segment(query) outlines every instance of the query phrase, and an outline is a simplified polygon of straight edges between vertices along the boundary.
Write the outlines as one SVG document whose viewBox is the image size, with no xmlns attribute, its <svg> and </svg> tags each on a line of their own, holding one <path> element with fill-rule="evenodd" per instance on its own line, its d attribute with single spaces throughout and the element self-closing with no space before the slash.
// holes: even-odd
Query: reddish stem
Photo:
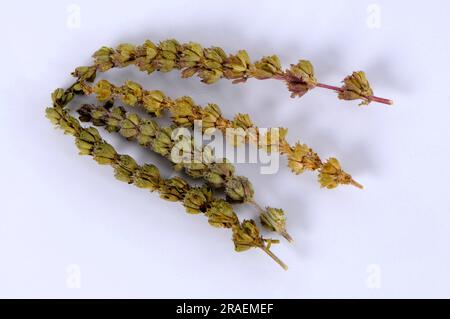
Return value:
<svg viewBox="0 0 450 319">
<path fill-rule="evenodd" d="M 317 83 L 316 86 L 319 87 L 328 89 L 333 90 L 339 92 L 343 90 L 339 87 L 325 84 L 319 83 Z"/>
<path fill-rule="evenodd" d="M 375 96 L 371 96 L 367 98 L 371 101 L 373 101 L 384 104 L 391 105 L 393 104 L 393 101 L 389 99 L 382 98 Z M 319 87 L 332 90 L 339 92 L 343 91 L 342 90 L 340 87 L 329 85 L 321 83 L 317 83 L 316 86 Z"/>
<path fill-rule="evenodd" d="M 393 105 L 393 101 L 389 99 L 382 98 L 375 96 L 369 96 L 371 97 L 366 97 L 371 101 L 389 105 Z M 316 86 L 319 87 L 339 92 L 343 91 L 342 88 L 335 86 L 330 85 L 321 83 L 316 83 Z M 286 73 L 281 75 L 277 75 L 272 78 L 279 80 L 286 81 L 287 81 Z"/>
</svg>

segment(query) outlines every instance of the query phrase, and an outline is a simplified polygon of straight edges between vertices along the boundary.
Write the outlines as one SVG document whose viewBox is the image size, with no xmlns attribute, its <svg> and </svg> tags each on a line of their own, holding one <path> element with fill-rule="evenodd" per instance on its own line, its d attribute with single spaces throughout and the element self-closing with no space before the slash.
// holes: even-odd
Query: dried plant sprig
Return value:
<svg viewBox="0 0 450 319">
<path fill-rule="evenodd" d="M 196 146 L 193 138 L 186 138 L 179 142 L 172 140 L 172 132 L 175 127 L 159 127 L 158 123 L 152 120 L 145 120 L 135 113 L 127 113 L 123 107 L 113 107 L 109 109 L 102 106 L 98 106 L 90 104 L 85 104 L 76 111 L 80 114 L 80 120 L 86 122 L 91 122 L 97 126 L 105 126 L 109 132 L 119 132 L 121 135 L 130 140 L 137 140 L 140 145 L 150 149 L 156 153 L 163 156 L 180 168 L 184 169 L 187 174 L 194 178 L 203 178 L 211 187 L 218 188 L 224 188 L 227 200 L 231 202 L 244 203 L 251 203 L 261 210 L 261 214 L 268 214 L 268 211 L 262 209 L 254 200 L 254 190 L 250 181 L 245 177 L 235 175 L 235 167 L 225 159 L 218 161 L 204 148 L 199 150 L 201 156 L 206 155 L 207 160 L 194 162 L 194 150 Z M 189 160 L 185 162 L 178 163 L 174 161 L 171 150 L 180 146 L 181 143 L 181 148 Z M 267 229 L 278 232 L 289 241 L 293 240 L 284 227 L 282 229 L 273 227 Z M 283 210 L 277 209 L 279 213 L 279 219 L 287 220 Z"/>
<path fill-rule="evenodd" d="M 266 253 L 284 269 L 287 270 L 287 266 L 270 250 L 271 243 L 278 243 L 278 240 L 264 239 L 261 235 L 254 221 L 245 219 L 241 224 L 231 205 L 224 200 L 215 198 L 207 187 L 193 188 L 184 179 L 177 177 L 166 179 L 162 178 L 156 166 L 146 164 L 141 166 L 130 156 L 117 153 L 113 146 L 104 141 L 95 127 L 83 128 L 76 118 L 72 117 L 62 106 L 72 99 L 68 93 L 61 89 L 53 93 L 54 106 L 46 109 L 46 115 L 52 123 L 63 129 L 65 133 L 75 137 L 75 141 L 81 155 L 91 155 L 100 165 L 109 165 L 113 167 L 117 179 L 151 191 L 158 191 L 163 199 L 182 202 L 188 213 L 195 214 L 204 213 L 212 226 L 232 229 L 235 248 L 238 252 L 253 248 L 259 248 Z"/>
<path fill-rule="evenodd" d="M 253 63 L 245 50 L 240 50 L 235 54 L 227 55 L 224 50 L 218 47 L 204 48 L 198 43 L 191 42 L 182 44 L 172 38 L 156 44 L 148 40 L 139 46 L 128 44 L 121 44 L 115 48 L 103 47 L 94 53 L 95 65 L 99 71 L 103 72 L 115 67 L 121 68 L 130 65 L 136 65 L 140 70 L 150 74 L 155 71 L 168 72 L 174 69 L 181 70 L 182 77 L 186 78 L 197 74 L 203 83 L 212 84 L 222 78 L 233 80 L 233 84 L 244 82 L 251 78 L 263 80 L 268 79 L 274 79 L 284 81 L 293 97 L 301 97 L 307 92 L 316 87 L 334 90 L 338 93 L 339 99 L 348 100 L 361 99 L 360 105 L 366 105 L 372 102 L 376 102 L 391 105 L 394 101 L 374 96 L 363 71 L 355 72 L 343 80 L 343 87 L 337 87 L 317 82 L 312 64 L 306 60 L 301 60 L 296 64 L 291 64 L 290 68 L 283 71 L 280 60 L 276 55 L 267 56 Z"/>
<path fill-rule="evenodd" d="M 187 174 L 194 178 L 203 178 L 211 186 L 215 188 L 225 188 L 226 196 L 231 200 L 235 202 L 250 202 L 253 200 L 254 190 L 250 181 L 244 177 L 235 175 L 235 167 L 230 163 L 225 160 L 218 161 L 211 155 L 207 155 L 208 159 L 204 162 L 202 158 L 199 162 L 194 161 L 194 139 L 192 138 L 177 141 L 172 138 L 173 132 L 177 127 L 172 126 L 160 127 L 156 121 L 143 119 L 136 113 L 127 112 L 123 107 L 113 107 L 109 109 L 91 104 L 85 104 L 77 110 L 80 115 L 80 120 L 86 122 L 91 122 L 97 126 L 105 126 L 108 131 L 113 132 L 117 132 L 129 140 L 137 140 L 140 145 L 151 150 L 160 155 L 166 158 L 179 168 L 183 168 Z M 176 162 L 172 152 L 177 146 L 181 148 L 189 160 L 185 162 Z M 208 154 L 208 151 L 200 150 L 200 156 Z"/>
<path fill-rule="evenodd" d="M 260 219 L 264 228 L 281 234 L 290 240 L 286 230 L 286 220 L 283 210 L 269 207 L 263 209 L 253 199 L 253 188 L 245 177 L 235 175 L 228 165 L 218 166 L 213 163 L 204 167 L 201 163 L 177 164 L 176 168 L 181 168 L 194 177 L 202 177 L 209 182 L 209 186 L 193 187 L 181 177 L 163 179 L 155 165 L 140 165 L 130 156 L 117 153 L 115 149 L 103 139 L 94 127 L 83 128 L 78 120 L 68 113 L 65 106 L 77 95 L 87 95 L 95 93 L 98 99 L 107 102 L 103 108 L 81 109 L 81 119 L 91 121 L 96 125 L 106 126 L 107 131 L 118 131 L 129 139 L 136 138 L 141 145 L 150 145 L 153 150 L 167 158 L 172 149 L 171 132 L 176 127 L 192 127 L 195 120 L 202 120 L 204 131 L 219 130 L 227 134 L 227 129 L 246 130 L 245 138 L 238 141 L 233 138 L 233 143 L 253 143 L 267 152 L 278 151 L 288 157 L 288 165 L 294 173 L 298 174 L 306 170 L 318 171 L 321 187 L 334 188 L 341 184 L 349 184 L 362 188 L 350 175 L 343 171 L 337 159 L 331 158 L 324 163 L 310 147 L 299 142 L 291 146 L 286 140 L 287 128 L 271 128 L 266 134 L 256 127 L 247 114 L 237 114 L 233 120 L 225 119 L 217 105 L 209 104 L 203 108 L 195 104 L 191 98 L 185 97 L 174 100 L 167 97 L 160 91 L 145 91 L 139 84 L 129 81 L 121 87 L 116 87 L 106 81 L 100 81 L 93 87 L 88 84 L 94 81 L 98 72 L 104 72 L 114 67 L 120 68 L 133 65 L 150 74 L 155 71 L 168 72 L 175 69 L 180 70 L 183 79 L 197 74 L 205 84 L 212 84 L 222 78 L 230 79 L 234 83 L 246 82 L 250 78 L 263 80 L 272 79 L 283 81 L 293 97 L 300 97 L 316 87 L 337 91 L 339 100 L 360 100 L 360 106 L 375 102 L 391 105 L 393 101 L 375 96 L 363 71 L 354 72 L 345 78 L 341 87 L 320 83 L 316 78 L 312 64 L 308 61 L 302 60 L 283 71 L 279 58 L 275 55 L 265 57 L 252 63 L 245 49 L 229 56 L 219 47 L 205 48 L 192 42 L 182 44 L 174 40 L 165 40 L 156 45 L 149 40 L 139 46 L 124 43 L 114 49 L 103 47 L 94 54 L 94 62 L 92 66 L 79 67 L 72 74 L 78 79 L 68 90 L 56 89 L 52 95 L 53 107 L 47 109 L 47 117 L 67 134 L 74 135 L 80 154 L 92 156 L 98 163 L 113 166 L 116 179 L 153 191 L 158 191 L 161 197 L 170 201 L 181 201 L 189 214 L 204 213 L 211 225 L 231 229 L 236 252 L 259 247 L 285 269 L 288 267 L 270 251 L 271 244 L 279 241 L 262 238 L 254 220 L 245 220 L 241 223 L 234 212 L 230 202 L 247 202 L 256 205 L 261 212 Z M 116 96 L 130 106 L 143 106 L 151 115 L 158 116 L 167 108 L 171 113 L 174 126 L 161 128 L 153 121 L 142 120 L 135 114 L 127 115 L 123 108 L 110 109 Z M 224 188 L 227 200 L 214 197 L 210 185 Z M 192 146 L 191 138 L 183 142 Z"/>
<path fill-rule="evenodd" d="M 318 171 L 320 185 L 330 189 L 342 184 L 355 186 L 359 188 L 364 188 L 347 173 L 342 170 L 337 159 L 331 158 L 324 163 L 317 154 L 308 145 L 298 142 L 292 146 L 286 141 L 287 129 L 281 127 L 277 133 L 272 127 L 264 135 L 252 121 L 248 114 L 237 114 L 232 121 L 224 117 L 218 105 L 210 103 L 205 107 L 196 104 L 192 98 L 185 96 L 176 99 L 172 99 L 159 90 L 144 90 L 140 84 L 132 81 L 127 81 L 121 86 L 116 86 L 106 80 L 101 80 L 92 86 L 86 83 L 83 85 L 85 94 L 94 94 L 99 101 L 106 102 L 111 101 L 116 97 L 129 106 L 139 106 L 143 108 L 152 116 L 160 116 L 166 109 L 170 112 L 173 123 L 178 126 L 187 127 L 193 127 L 195 121 L 200 120 L 204 131 L 215 129 L 220 130 L 223 134 L 227 134 L 227 129 L 237 130 L 242 129 L 249 133 L 243 141 L 251 143 L 267 152 L 278 151 L 283 155 L 287 155 L 289 168 L 297 175 L 307 170 Z M 332 174 L 328 168 L 331 164 L 339 166 Z M 280 140 L 272 141 L 273 136 Z M 328 177 L 324 179 L 326 173 Z"/>
</svg>

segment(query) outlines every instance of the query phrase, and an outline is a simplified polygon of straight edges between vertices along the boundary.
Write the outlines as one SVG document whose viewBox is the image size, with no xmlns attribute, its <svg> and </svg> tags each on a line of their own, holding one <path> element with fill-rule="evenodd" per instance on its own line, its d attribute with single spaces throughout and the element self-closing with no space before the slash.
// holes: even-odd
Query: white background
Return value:
<svg viewBox="0 0 450 319">
<path fill-rule="evenodd" d="M 0 297 L 154 297 L 200 298 L 204 297 L 351 298 L 450 297 L 449 110 L 449 1 L 377 1 L 374 8 L 368 1 L 154 1 L 74 1 L 48 1 L 16 1 L 4 3 L 0 12 L 1 29 L 0 138 L 2 154 L 0 158 Z M 228 118 L 239 111 L 249 113 L 259 127 L 282 126 L 289 128 L 289 142 L 299 139 L 311 146 L 324 158 L 335 155 L 355 179 L 365 185 L 364 190 L 344 186 L 334 190 L 320 190 L 314 172 L 296 176 L 291 174 L 284 159 L 277 175 L 259 175 L 259 165 L 239 165 L 238 173 L 248 176 L 255 186 L 257 199 L 261 204 L 284 208 L 288 215 L 288 229 L 297 242 L 292 246 L 284 242 L 273 250 L 291 267 L 286 273 L 259 250 L 235 254 L 229 231 L 211 228 L 204 217 L 187 215 L 181 205 L 163 201 L 156 195 L 116 181 L 109 167 L 100 167 L 91 158 L 78 156 L 72 138 L 53 128 L 44 115 L 44 108 L 50 105 L 50 93 L 55 88 L 70 85 L 70 73 L 76 66 L 89 64 L 91 54 L 102 45 L 114 46 L 122 42 L 141 43 L 147 38 L 156 42 L 169 38 L 223 47 L 229 53 L 246 48 L 253 60 L 269 54 L 279 54 L 285 68 L 300 58 L 311 59 L 320 81 L 337 85 L 351 71 L 364 69 L 377 95 L 396 100 L 393 107 L 374 104 L 360 109 L 355 102 L 339 101 L 332 91 L 316 89 L 300 99 L 290 99 L 286 88 L 279 82 L 250 80 L 247 84 L 233 85 L 226 79 L 207 87 L 196 78 L 181 80 L 177 71 L 147 76 L 132 68 L 107 73 L 117 84 L 128 78 L 141 82 L 146 88 L 161 89 L 173 97 L 191 95 L 198 104 L 217 102 Z M 159 158 L 110 134 L 107 138 L 121 151 L 135 155 L 139 161 L 159 163 L 168 177 L 171 167 Z M 252 206 L 239 208 L 240 215 L 256 217 L 257 213 Z M 70 288 L 77 273 L 80 277 L 81 288 Z M 379 25 L 370 19 L 380 9 Z M 73 19 L 79 9 L 80 25 Z"/>
</svg>

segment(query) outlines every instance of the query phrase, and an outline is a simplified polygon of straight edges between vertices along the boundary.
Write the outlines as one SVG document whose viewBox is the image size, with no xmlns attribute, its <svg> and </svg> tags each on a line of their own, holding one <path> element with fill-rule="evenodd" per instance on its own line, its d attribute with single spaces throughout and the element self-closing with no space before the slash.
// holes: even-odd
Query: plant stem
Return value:
<svg viewBox="0 0 450 319">
<path fill-rule="evenodd" d="M 369 96 L 371 97 L 367 97 L 370 101 L 374 101 L 380 103 L 389 105 L 393 105 L 393 101 L 389 99 L 382 98 L 375 96 Z M 327 89 L 337 91 L 335 92 L 340 92 L 343 90 L 339 87 L 321 83 L 317 83 L 316 86 L 319 87 Z"/>
<path fill-rule="evenodd" d="M 256 201 L 253 200 L 249 202 L 254 205 L 258 210 L 260 210 L 261 213 L 265 213 L 265 209 L 261 208 L 263 207 L 259 205 Z"/>
<path fill-rule="evenodd" d="M 364 188 L 362 184 L 361 186 L 361 184 L 357 182 L 352 179 L 351 181 L 351 185 L 352 185 L 361 189 L 362 189 Z"/>
<path fill-rule="evenodd" d="M 281 231 L 281 234 L 288 242 L 293 243 L 294 241 L 293 239 L 285 229 L 282 233 Z"/>
<path fill-rule="evenodd" d="M 265 252 L 276 262 L 285 270 L 287 271 L 288 270 L 288 266 L 281 260 L 272 252 L 266 247 L 259 247 Z"/>
</svg>

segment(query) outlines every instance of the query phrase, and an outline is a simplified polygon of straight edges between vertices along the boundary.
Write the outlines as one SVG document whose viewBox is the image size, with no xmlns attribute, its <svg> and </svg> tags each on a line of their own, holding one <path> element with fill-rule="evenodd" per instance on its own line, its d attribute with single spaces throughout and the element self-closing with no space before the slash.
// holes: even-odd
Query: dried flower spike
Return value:
<svg viewBox="0 0 450 319">
<path fill-rule="evenodd" d="M 54 107 L 46 109 L 46 115 L 52 123 L 63 129 L 66 134 L 73 135 L 81 155 L 91 155 L 100 165 L 109 165 L 113 167 L 117 179 L 151 191 L 159 191 L 161 198 L 171 201 L 181 201 L 186 208 L 188 213 L 193 213 L 196 209 L 207 216 L 211 225 L 218 227 L 229 228 L 233 229 L 233 241 L 235 245 L 235 250 L 239 252 L 251 248 L 259 248 L 266 253 L 284 269 L 287 270 L 287 266 L 270 250 L 270 244 L 275 241 L 261 237 L 254 221 L 245 221 L 241 224 L 229 203 L 213 197 L 211 191 L 205 188 L 193 188 L 186 181 L 179 177 L 164 179 L 160 176 L 159 171 L 156 166 L 146 164 L 140 167 L 133 158 L 127 155 L 118 154 L 112 146 L 103 140 L 99 132 L 93 127 L 85 128 L 81 127 L 80 123 L 64 109 L 71 93 L 61 90 L 56 90 L 53 95 Z M 242 249 L 244 235 L 251 236 L 251 240 L 245 237 L 246 249 Z M 249 231 L 248 223 L 252 223 L 251 232 Z"/>
<path fill-rule="evenodd" d="M 110 110 L 103 107 L 90 104 L 85 104 L 78 109 L 81 121 L 90 122 L 97 126 L 105 126 L 109 132 L 118 132 L 129 140 L 135 139 L 143 146 L 165 157 L 180 168 L 184 168 L 184 171 L 193 178 L 202 178 L 211 186 L 215 188 L 224 188 L 226 197 L 229 202 L 243 203 L 251 203 L 260 208 L 254 201 L 254 190 L 250 181 L 246 177 L 234 175 L 235 167 L 224 159 L 218 163 L 214 157 L 209 156 L 208 163 L 200 162 L 191 162 L 194 157 L 193 153 L 195 146 L 193 137 L 182 141 L 186 143 L 183 149 L 184 155 L 188 157 L 188 161 L 179 163 L 174 162 L 173 151 L 176 147 L 175 142 L 172 138 L 172 127 L 166 127 L 160 128 L 158 124 L 152 120 L 144 120 L 138 115 L 134 113 L 127 113 L 123 107 L 112 107 Z M 279 233 L 286 237 L 284 233 L 280 232 Z M 201 150 L 202 155 L 205 150 Z M 261 209 L 263 215 L 265 211 Z"/>
<path fill-rule="evenodd" d="M 249 115 L 239 113 L 231 120 L 224 118 L 218 104 L 209 104 L 204 108 L 196 104 L 192 98 L 185 96 L 173 100 L 160 91 L 147 91 L 134 82 L 128 81 L 122 86 L 116 86 L 104 79 L 91 86 L 85 83 L 85 90 L 96 95 L 97 99 L 103 102 L 117 98 L 126 104 L 130 99 L 134 102 L 131 106 L 139 106 L 143 108 L 152 116 L 161 116 L 164 110 L 170 111 L 173 123 L 177 126 L 186 127 L 193 127 L 196 120 L 202 121 L 202 130 L 211 132 L 211 129 L 217 129 L 226 135 L 229 129 L 235 133 L 238 129 L 247 137 L 240 139 L 241 143 L 251 143 L 268 152 L 278 151 L 288 157 L 288 165 L 294 174 L 301 174 L 306 170 L 322 172 L 324 165 L 319 156 L 308 145 L 298 142 L 292 146 L 286 141 L 287 129 L 281 127 L 277 132 L 272 128 L 265 134 L 261 133 L 258 127 L 254 125 Z M 341 170 L 337 183 L 324 185 L 323 179 L 318 178 L 322 187 L 333 188 L 341 184 L 352 185 L 362 189 L 362 185 L 353 180 L 349 174 Z M 144 96 L 159 96 L 156 103 L 153 99 L 150 106 L 145 102 Z M 136 94 L 131 97 L 125 98 L 130 91 L 129 87 L 133 87 Z M 302 66 L 305 78 L 307 76 L 308 64 Z M 296 71 L 299 75 L 302 71 Z M 102 96 L 108 96 L 104 100 Z M 99 116 L 104 113 L 98 112 Z M 108 91 L 104 93 L 106 87 Z"/>
<path fill-rule="evenodd" d="M 235 83 L 245 82 L 249 77 L 262 80 L 269 79 L 275 79 L 285 82 L 292 97 L 301 97 L 307 92 L 316 87 L 334 90 L 339 93 L 339 98 L 346 100 L 361 99 L 364 106 L 372 101 L 389 105 L 393 104 L 393 100 L 375 97 L 363 72 L 356 72 L 344 79 L 344 86 L 341 88 L 321 83 L 316 80 L 312 64 L 306 60 L 301 60 L 296 64 L 292 64 L 290 68 L 283 72 L 280 60 L 276 55 L 267 56 L 253 63 L 245 50 L 240 50 L 236 54 L 228 55 L 219 47 L 203 48 L 200 44 L 192 42 L 182 44 L 173 39 L 160 42 L 157 46 L 147 39 L 142 46 L 136 46 L 129 44 L 121 44 L 115 49 L 104 47 L 94 53 L 95 66 L 102 72 L 114 67 L 125 67 L 131 64 L 135 65 L 142 71 L 149 73 L 156 71 L 166 72 L 176 69 L 181 70 L 182 77 L 186 78 L 197 74 L 203 83 L 212 84 L 222 78 L 230 79 Z"/>
<path fill-rule="evenodd" d="M 334 188 L 341 184 L 348 184 L 363 188 L 349 174 L 343 171 L 337 159 L 331 157 L 324 163 L 308 145 L 298 142 L 291 146 L 286 140 L 287 128 L 271 128 L 265 133 L 255 126 L 248 114 L 237 114 L 233 120 L 224 118 L 219 107 L 213 103 L 202 108 L 187 96 L 172 100 L 159 90 L 146 91 L 137 83 L 129 81 L 118 87 L 105 80 L 100 81 L 93 85 L 98 72 L 105 72 L 114 67 L 122 68 L 132 65 L 149 74 L 155 71 L 167 72 L 180 69 L 183 79 L 197 74 L 205 84 L 212 84 L 223 78 L 230 79 L 234 83 L 246 82 L 250 77 L 261 80 L 272 79 L 284 81 L 292 97 L 300 97 L 317 87 L 336 91 L 341 100 L 361 100 L 360 105 L 368 105 L 371 101 L 391 105 L 393 101 L 375 96 L 363 71 L 354 72 L 343 80 L 342 88 L 321 83 L 317 80 L 312 63 L 306 60 L 301 60 L 284 71 L 277 55 L 267 56 L 253 63 L 245 49 L 229 56 L 219 47 L 204 48 L 199 44 L 191 42 L 182 44 L 172 38 L 156 44 L 148 40 L 138 46 L 126 43 L 113 48 L 103 47 L 94 53 L 94 65 L 77 67 L 72 74 L 78 80 L 66 90 L 57 88 L 52 95 L 53 107 L 46 109 L 46 116 L 67 134 L 74 136 L 80 155 L 91 155 L 99 164 L 112 166 L 117 179 L 141 188 L 159 192 L 161 199 L 181 202 L 189 214 L 204 214 L 212 226 L 231 229 L 236 252 L 259 247 L 285 269 L 286 265 L 270 251 L 271 244 L 279 242 L 271 239 L 264 239 L 253 220 L 244 220 L 241 224 L 230 203 L 252 203 L 261 211 L 260 218 L 262 225 L 268 230 L 278 232 L 291 241 L 286 229 L 286 218 L 283 210 L 269 207 L 263 210 L 254 200 L 253 187 L 246 177 L 234 175 L 234 166 L 226 162 L 220 163 L 201 146 L 197 146 L 192 138 L 183 137 L 175 143 L 172 132 L 177 128 L 192 128 L 196 120 L 202 120 L 204 131 L 218 130 L 227 135 L 233 129 L 232 143 L 237 146 L 244 143 L 252 143 L 269 153 L 278 152 L 287 156 L 289 168 L 297 175 L 306 170 L 317 171 L 321 187 Z M 118 132 L 128 139 L 136 139 L 140 144 L 169 159 L 178 151 L 189 149 L 190 159 L 197 149 L 211 161 L 204 162 L 173 161 L 175 170 L 182 169 L 193 178 L 203 178 L 208 186 L 193 187 L 181 177 L 164 179 L 155 165 L 139 165 L 131 156 L 117 153 L 113 146 L 104 141 L 95 127 L 83 128 L 78 120 L 69 114 L 66 107 L 76 95 L 95 94 L 99 101 L 105 102 L 105 106 L 84 105 L 79 109 L 80 121 L 89 121 L 98 126 L 104 126 L 108 132 Z M 159 118 L 165 109 L 170 112 L 174 126 L 160 128 L 157 122 L 143 119 L 136 114 L 126 112 L 122 107 L 111 107 L 117 97 L 126 105 L 142 107 L 150 114 Z M 210 187 L 223 189 L 226 200 L 215 197 Z"/>
</svg>

